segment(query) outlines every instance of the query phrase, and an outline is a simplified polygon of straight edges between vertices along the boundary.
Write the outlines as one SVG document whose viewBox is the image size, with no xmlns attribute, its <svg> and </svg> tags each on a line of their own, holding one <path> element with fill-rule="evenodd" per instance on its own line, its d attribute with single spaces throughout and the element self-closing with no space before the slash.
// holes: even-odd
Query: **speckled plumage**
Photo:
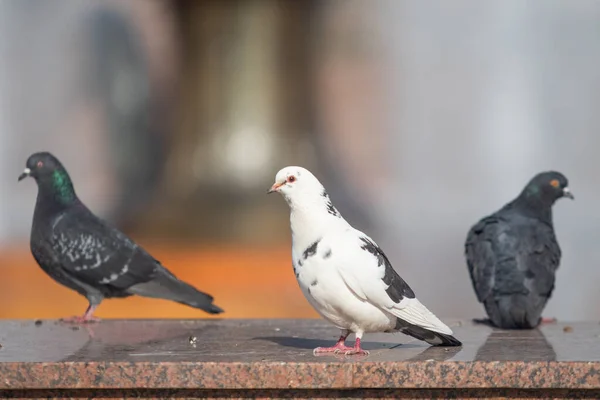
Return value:
<svg viewBox="0 0 600 400">
<path fill-rule="evenodd" d="M 30 245 L 33 256 L 42 269 L 53 279 L 87 298 L 92 312 L 104 298 L 123 297 L 134 295 L 172 300 L 212 313 L 221 313 L 221 309 L 212 303 L 212 297 L 179 280 L 148 253 L 124 234 L 94 215 L 79 199 L 76 195 L 68 173 L 57 159 L 49 153 L 37 153 L 28 158 L 26 175 L 34 177 L 38 185 L 38 194 L 31 231 Z"/>
</svg>

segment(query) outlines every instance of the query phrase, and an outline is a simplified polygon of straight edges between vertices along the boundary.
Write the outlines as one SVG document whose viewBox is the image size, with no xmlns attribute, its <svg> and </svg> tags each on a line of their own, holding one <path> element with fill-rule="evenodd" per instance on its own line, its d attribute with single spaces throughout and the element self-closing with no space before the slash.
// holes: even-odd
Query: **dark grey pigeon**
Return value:
<svg viewBox="0 0 600 400">
<path fill-rule="evenodd" d="M 491 324 L 504 329 L 532 329 L 540 324 L 542 312 L 553 291 L 555 283 L 555 274 L 560 262 L 561 252 L 555 235 L 552 218 L 552 207 L 556 200 L 563 197 L 574 198 L 569 190 L 567 178 L 560 173 L 551 171 L 538 174 L 527 185 L 517 198 L 493 214 L 484 218 L 471 228 L 466 239 L 465 254 L 470 275 L 478 300 L 483 303 Z"/>
<path fill-rule="evenodd" d="M 38 193 L 33 220 L 30 242 L 32 254 L 41 268 L 57 282 L 85 296 L 89 302 L 89 306 L 83 316 L 64 319 L 73 322 L 85 322 L 97 320 L 92 314 L 104 298 L 127 297 L 133 295 L 171 300 L 215 314 L 224 311 L 212 303 L 213 297 L 178 279 L 142 248 L 121 232 L 94 215 L 77 196 L 68 173 L 57 158 L 46 152 L 32 154 L 27 161 L 25 170 L 19 177 L 19 181 L 27 177 L 34 177 L 38 186 Z"/>
</svg>

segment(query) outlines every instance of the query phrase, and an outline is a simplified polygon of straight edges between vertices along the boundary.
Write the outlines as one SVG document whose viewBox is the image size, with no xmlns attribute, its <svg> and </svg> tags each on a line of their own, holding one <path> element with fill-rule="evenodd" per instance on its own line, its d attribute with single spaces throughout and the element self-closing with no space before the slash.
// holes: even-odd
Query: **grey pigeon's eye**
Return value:
<svg viewBox="0 0 600 400">
<path fill-rule="evenodd" d="M 38 169 L 39 168 L 41 168 L 45 165 L 44 164 L 42 161 L 38 161 L 36 165 Z"/>
<path fill-rule="evenodd" d="M 296 181 L 296 177 L 292 175 L 293 176 L 289 176 L 287 179 L 288 182 L 291 183 L 292 183 Z"/>
</svg>

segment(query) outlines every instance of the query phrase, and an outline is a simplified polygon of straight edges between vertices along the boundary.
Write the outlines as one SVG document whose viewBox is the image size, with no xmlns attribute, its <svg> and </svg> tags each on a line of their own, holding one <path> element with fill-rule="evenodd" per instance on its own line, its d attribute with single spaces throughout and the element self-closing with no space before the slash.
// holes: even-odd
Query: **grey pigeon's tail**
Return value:
<svg viewBox="0 0 600 400">
<path fill-rule="evenodd" d="M 196 308 L 201 309 L 212 314 L 218 314 L 225 311 L 212 303 L 213 297 L 196 289 L 192 286 L 178 279 L 173 274 L 161 267 L 156 276 L 150 281 L 132 286 L 127 289 L 129 293 L 145 297 L 165 299 L 181 303 Z"/>
<path fill-rule="evenodd" d="M 401 332 L 405 334 L 426 342 L 434 346 L 462 346 L 461 342 L 451 335 L 444 334 L 432 331 L 403 321 L 399 323 L 400 319 L 398 319 L 397 325 L 397 329 Z"/>
<path fill-rule="evenodd" d="M 501 296 L 495 298 L 491 296 L 484 301 L 484 305 L 487 313 L 493 326 L 503 329 L 532 329 L 538 326 L 541 321 L 541 315 L 549 296 L 543 296 L 532 293 L 527 295 L 517 294 Z"/>
</svg>

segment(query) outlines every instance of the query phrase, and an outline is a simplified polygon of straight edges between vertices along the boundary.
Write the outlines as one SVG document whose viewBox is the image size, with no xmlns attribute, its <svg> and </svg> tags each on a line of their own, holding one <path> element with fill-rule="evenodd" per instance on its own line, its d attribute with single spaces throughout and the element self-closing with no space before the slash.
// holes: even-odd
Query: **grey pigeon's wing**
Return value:
<svg viewBox="0 0 600 400">
<path fill-rule="evenodd" d="M 57 217 L 48 243 L 52 254 L 47 255 L 48 251 L 38 253 L 48 258 L 52 258 L 52 263 L 44 263 L 50 267 L 48 273 L 65 285 L 74 289 L 87 296 L 92 290 L 99 290 L 104 296 L 115 297 L 134 295 L 172 300 L 216 314 L 224 311 L 212 303 L 213 297 L 178 279 L 147 252 L 118 230 L 107 225 L 83 206 Z"/>
<path fill-rule="evenodd" d="M 43 240 L 39 240 L 34 243 L 31 243 L 31 249 L 33 257 L 44 271 L 52 278 L 59 283 L 85 296 L 87 295 L 90 289 L 89 286 L 73 278 L 66 270 L 62 269 L 60 261 L 59 261 L 55 252 L 49 242 Z"/>
<path fill-rule="evenodd" d="M 526 289 L 539 295 L 544 297 L 549 298 L 554 288 L 556 271 L 559 266 L 561 255 L 561 251 L 557 241 L 552 227 L 543 223 L 537 222 L 528 226 L 528 232 L 521 238 L 518 260 L 519 271 L 523 273 L 524 279 L 524 285 Z"/>
<path fill-rule="evenodd" d="M 516 261 L 514 257 L 514 244 L 511 238 L 508 225 L 495 216 L 490 216 L 483 219 L 471 228 L 467 236 L 465 247 L 465 254 L 470 277 L 479 302 L 483 302 L 492 292 L 495 285 L 496 272 L 500 261 L 499 252 L 504 255 L 504 263 L 512 263 L 512 268 L 516 268 Z"/>
<path fill-rule="evenodd" d="M 551 227 L 541 222 L 514 215 L 506 219 L 502 216 L 494 215 L 483 219 L 470 230 L 465 245 L 465 253 L 470 276 L 478 299 L 481 303 L 493 293 L 500 295 L 522 294 L 526 295 L 531 292 L 549 297 L 554 285 L 555 273 L 560 260 L 560 250 Z"/>
<path fill-rule="evenodd" d="M 136 284 L 149 281 L 160 267 L 158 262 L 126 236 L 114 228 L 108 226 L 102 221 L 87 210 L 78 210 L 64 215 L 56 225 L 53 230 L 50 240 L 55 256 L 63 270 L 76 279 L 95 287 L 106 286 L 122 290 Z"/>
</svg>

